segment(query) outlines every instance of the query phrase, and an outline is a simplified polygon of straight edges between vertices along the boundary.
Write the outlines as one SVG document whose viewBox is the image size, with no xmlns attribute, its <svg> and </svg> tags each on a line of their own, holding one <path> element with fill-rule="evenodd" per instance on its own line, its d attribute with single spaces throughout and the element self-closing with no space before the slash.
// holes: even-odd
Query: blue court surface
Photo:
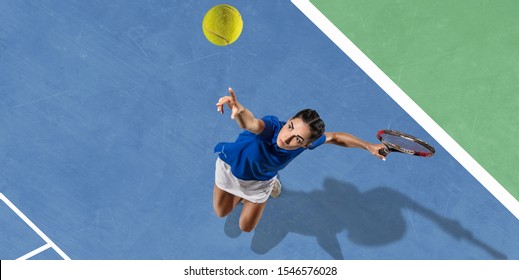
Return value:
<svg viewBox="0 0 519 280">
<path fill-rule="evenodd" d="M 442 147 L 289 1 L 227 1 L 241 11 L 245 28 L 237 42 L 227 47 L 217 47 L 206 40 L 200 27 L 203 16 L 216 2 L 187 0 L 109 1 L 12 1 L 0 0 L 0 191 L 71 259 L 464 259 L 519 259 L 519 221 Z M 280 199 L 271 199 L 256 230 L 250 233 L 241 233 L 238 227 L 238 210 L 222 220 L 212 210 L 215 155 L 212 149 L 217 142 L 235 140 L 240 130 L 228 113 L 221 117 L 214 104 L 232 86 L 239 100 L 258 117 L 273 114 L 284 120 L 306 107 L 315 108 L 326 122 L 328 131 L 345 131 L 374 143 L 378 129 L 397 129 L 418 136 L 437 148 L 436 156 L 427 159 L 392 153 L 384 163 L 364 151 L 328 145 L 304 153 L 279 174 L 285 186 Z M 0 259 L 17 259 L 46 243 L 5 204 L 0 203 Z M 34 255 L 32 259 L 62 259 L 53 247 Z"/>
</svg>

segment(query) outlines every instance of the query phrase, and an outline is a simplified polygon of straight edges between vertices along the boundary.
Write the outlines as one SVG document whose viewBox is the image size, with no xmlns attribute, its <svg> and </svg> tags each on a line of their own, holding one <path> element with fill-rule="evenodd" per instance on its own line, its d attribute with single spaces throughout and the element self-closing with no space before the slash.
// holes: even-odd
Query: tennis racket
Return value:
<svg viewBox="0 0 519 280">
<path fill-rule="evenodd" d="M 415 137 L 398 131 L 392 130 L 381 130 L 377 133 L 377 137 L 386 147 L 379 150 L 379 154 L 385 156 L 392 152 L 397 152 L 423 157 L 430 157 L 435 154 L 435 149 L 431 146 L 425 142 Z"/>
</svg>

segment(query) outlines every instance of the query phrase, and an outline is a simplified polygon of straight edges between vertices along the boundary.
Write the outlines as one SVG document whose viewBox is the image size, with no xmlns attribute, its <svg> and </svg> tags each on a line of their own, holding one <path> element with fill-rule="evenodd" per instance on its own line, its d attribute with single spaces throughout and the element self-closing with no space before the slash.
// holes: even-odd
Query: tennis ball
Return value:
<svg viewBox="0 0 519 280">
<path fill-rule="evenodd" d="M 237 40 L 241 33 L 243 28 L 243 22 L 239 11 L 235 8 L 226 4 L 221 4 L 213 7 L 206 13 L 203 19 L 202 26 L 203 32 L 206 38 L 212 43 L 219 46 L 225 46 L 230 44 Z"/>
</svg>

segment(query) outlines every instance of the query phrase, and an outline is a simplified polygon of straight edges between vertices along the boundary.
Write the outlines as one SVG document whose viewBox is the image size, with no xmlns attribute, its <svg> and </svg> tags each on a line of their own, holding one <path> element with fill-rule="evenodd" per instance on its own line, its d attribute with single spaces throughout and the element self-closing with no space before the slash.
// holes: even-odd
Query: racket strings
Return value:
<svg viewBox="0 0 519 280">
<path fill-rule="evenodd" d="M 395 148 L 400 149 L 407 150 L 424 153 L 429 153 L 432 151 L 427 147 L 425 146 L 420 143 L 404 137 L 387 134 L 384 134 L 383 137 L 384 142 Z"/>
</svg>

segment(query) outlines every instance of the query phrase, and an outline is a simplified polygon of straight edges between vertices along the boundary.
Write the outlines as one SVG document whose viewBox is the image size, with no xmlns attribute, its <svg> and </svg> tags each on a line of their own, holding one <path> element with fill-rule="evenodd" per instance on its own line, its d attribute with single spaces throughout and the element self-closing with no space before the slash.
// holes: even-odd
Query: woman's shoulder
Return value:
<svg viewBox="0 0 519 280">
<path fill-rule="evenodd" d="M 259 136 L 260 138 L 269 139 L 275 135 L 281 128 L 284 124 L 280 121 L 278 117 L 273 115 L 267 115 L 261 118 L 261 119 L 264 123 L 264 128 L 262 132 L 261 132 Z"/>
</svg>

